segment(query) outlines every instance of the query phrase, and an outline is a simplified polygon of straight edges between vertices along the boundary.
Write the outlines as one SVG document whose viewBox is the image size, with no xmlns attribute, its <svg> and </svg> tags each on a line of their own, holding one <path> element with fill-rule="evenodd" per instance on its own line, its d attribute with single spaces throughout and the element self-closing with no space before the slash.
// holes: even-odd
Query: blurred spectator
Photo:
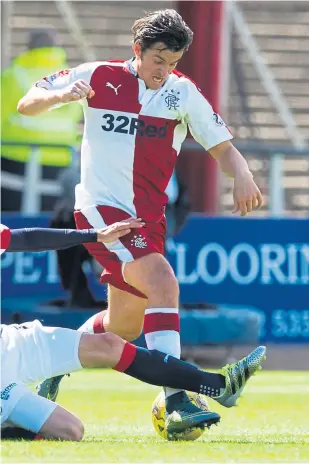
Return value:
<svg viewBox="0 0 309 464">
<path fill-rule="evenodd" d="M 167 238 L 171 238 L 177 234 L 186 221 L 188 215 L 190 211 L 190 207 L 189 198 L 187 192 L 187 188 L 177 170 L 175 170 L 166 189 L 166 193 L 169 198 L 168 203 L 166 207 L 167 231 Z"/>
<path fill-rule="evenodd" d="M 11 65 L 2 72 L 1 79 L 2 100 L 1 107 L 1 138 L 3 143 L 1 156 L 2 160 L 2 210 L 7 211 L 21 209 L 23 189 L 31 186 L 23 186 L 26 164 L 32 154 L 28 144 L 35 143 L 74 145 L 77 141 L 78 131 L 77 124 L 82 118 L 82 109 L 79 104 L 67 105 L 50 112 L 45 113 L 38 118 L 25 117 L 17 112 L 17 104 L 20 98 L 28 91 L 32 84 L 43 76 L 52 74 L 56 69 L 60 70 L 68 68 L 65 50 L 58 45 L 55 30 L 33 30 L 30 34 L 27 50 L 13 59 Z M 60 168 L 69 165 L 71 161 L 71 155 L 70 150 L 53 148 L 40 148 L 39 153 L 39 159 L 42 166 L 42 179 L 55 179 Z M 55 200 L 52 196 L 41 197 L 41 210 L 51 210 Z M 9 146 L 4 144 L 13 142 L 24 144 L 24 146 Z"/>
<path fill-rule="evenodd" d="M 87 277 L 83 270 L 83 263 L 86 261 L 92 261 L 92 258 L 85 247 L 81 245 L 70 248 L 57 251 L 58 267 L 63 288 L 69 292 L 69 297 L 65 304 L 68 306 L 83 307 L 87 308 L 95 306 L 96 302 L 89 288 Z M 80 182 L 80 168 L 79 163 L 74 159 L 70 166 L 62 170 L 58 178 L 61 189 L 59 199 L 55 206 L 55 212 L 51 223 L 51 227 L 56 228 L 64 228 L 75 229 L 74 211 L 75 195 L 75 186 Z"/>
</svg>

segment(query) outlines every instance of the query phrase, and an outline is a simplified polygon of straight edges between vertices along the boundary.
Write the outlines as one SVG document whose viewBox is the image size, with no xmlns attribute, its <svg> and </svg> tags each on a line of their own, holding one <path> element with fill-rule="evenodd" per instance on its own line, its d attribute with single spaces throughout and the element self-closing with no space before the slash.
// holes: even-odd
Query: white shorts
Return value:
<svg viewBox="0 0 309 464">
<path fill-rule="evenodd" d="M 82 333 L 69 329 L 53 327 L 42 327 L 44 326 L 37 320 L 32 322 L 19 325 L 1 325 L 1 423 L 9 419 L 10 414 L 22 396 L 29 391 L 25 386 L 38 381 L 59 375 L 68 373 L 82 369 L 78 356 L 78 351 L 80 340 Z"/>
<path fill-rule="evenodd" d="M 57 404 L 47 399 L 40 396 L 24 385 L 13 382 L 1 391 L 1 429 L 9 427 L 17 427 L 38 433 L 47 420 L 58 406 Z"/>
</svg>

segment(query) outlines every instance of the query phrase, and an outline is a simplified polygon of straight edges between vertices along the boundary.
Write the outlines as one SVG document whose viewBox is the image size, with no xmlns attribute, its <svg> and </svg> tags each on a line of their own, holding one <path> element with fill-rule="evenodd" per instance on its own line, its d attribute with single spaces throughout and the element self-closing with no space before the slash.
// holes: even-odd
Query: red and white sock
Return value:
<svg viewBox="0 0 309 464">
<path fill-rule="evenodd" d="M 180 342 L 180 333 L 179 312 L 178 308 L 147 308 L 145 312 L 144 325 L 144 331 L 147 347 L 150 350 L 157 350 L 167 354 L 169 354 L 179 359 L 181 351 Z M 168 387 L 164 388 L 166 397 L 170 396 L 182 390 L 179 389 L 174 389 Z"/>
<path fill-rule="evenodd" d="M 105 311 L 101 311 L 88 319 L 78 330 L 78 331 L 85 332 L 92 334 L 100 333 L 104 333 L 105 331 L 103 323 L 103 317 L 105 313 Z"/>
</svg>

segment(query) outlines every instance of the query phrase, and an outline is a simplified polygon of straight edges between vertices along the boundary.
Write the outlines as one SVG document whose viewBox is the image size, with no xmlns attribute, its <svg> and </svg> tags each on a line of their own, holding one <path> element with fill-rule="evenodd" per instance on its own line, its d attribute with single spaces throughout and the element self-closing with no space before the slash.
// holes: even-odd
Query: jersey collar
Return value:
<svg viewBox="0 0 309 464">
<path fill-rule="evenodd" d="M 132 59 L 125 61 L 125 66 L 128 71 L 133 75 L 138 78 L 136 70 L 134 69 L 133 64 L 134 58 L 130 58 Z"/>
<path fill-rule="evenodd" d="M 129 60 L 125 61 L 125 66 L 126 70 L 134 76 L 140 79 L 134 67 L 133 66 L 133 62 L 135 58 L 134 57 Z M 169 79 L 169 75 L 168 77 L 165 81 L 161 88 L 164 87 Z"/>
</svg>

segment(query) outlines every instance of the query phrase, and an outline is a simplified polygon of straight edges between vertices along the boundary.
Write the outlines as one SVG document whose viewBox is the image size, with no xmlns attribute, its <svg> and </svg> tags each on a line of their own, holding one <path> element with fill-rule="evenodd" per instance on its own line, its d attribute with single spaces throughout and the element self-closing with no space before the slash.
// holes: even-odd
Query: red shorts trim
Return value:
<svg viewBox="0 0 309 464">
<path fill-rule="evenodd" d="M 133 231 L 111 244 L 93 243 L 85 243 L 84 245 L 90 253 L 104 268 L 100 281 L 103 283 L 108 283 L 120 289 L 128 292 L 139 297 L 146 298 L 144 294 L 124 281 L 122 270 L 122 264 L 126 262 L 131 262 L 141 257 L 154 253 L 164 254 L 166 229 L 166 224 L 165 215 L 159 223 L 146 223 L 145 227 Z M 75 211 L 74 215 L 77 229 L 95 228 L 100 229 L 119 221 L 130 218 L 129 214 L 120 209 L 108 206 L 87 207 L 81 211 Z"/>
</svg>

